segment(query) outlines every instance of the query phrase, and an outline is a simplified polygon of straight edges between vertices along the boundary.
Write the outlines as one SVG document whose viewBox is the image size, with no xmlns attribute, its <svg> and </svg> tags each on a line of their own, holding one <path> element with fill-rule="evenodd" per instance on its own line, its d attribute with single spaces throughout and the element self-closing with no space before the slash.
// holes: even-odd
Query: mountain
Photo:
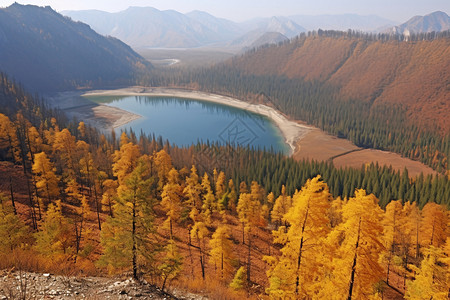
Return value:
<svg viewBox="0 0 450 300">
<path fill-rule="evenodd" d="M 24 85 L 28 89 L 32 91 L 54 91 L 89 86 L 129 84 L 136 72 L 147 70 L 151 65 L 124 43 L 114 38 L 101 36 L 94 31 L 87 25 L 79 22 L 75 22 L 57 13 L 49 7 L 40 7 L 29 5 L 21 5 L 16 3 L 8 7 L 0 9 L 0 63 L 0 70 Z"/>
<path fill-rule="evenodd" d="M 257 48 L 266 45 L 278 44 L 289 40 L 286 36 L 278 32 L 267 32 L 251 44 L 249 48 Z"/>
<path fill-rule="evenodd" d="M 289 38 L 299 35 L 301 33 L 306 31 L 306 29 L 294 22 L 290 19 L 285 17 L 273 17 L 269 18 L 260 18 L 240 23 L 242 27 L 247 29 L 247 31 L 257 31 L 263 34 L 267 32 L 278 32 L 284 35 Z"/>
<path fill-rule="evenodd" d="M 416 16 L 412 18 L 406 22 L 400 25 L 393 28 L 392 31 L 399 33 L 403 33 L 406 31 L 413 33 L 420 33 L 439 32 L 443 31 L 450 30 L 450 18 L 445 12 L 437 11 L 430 14 L 423 16 Z"/>
<path fill-rule="evenodd" d="M 272 76 L 299 79 L 308 82 L 320 82 L 339 89 L 337 99 L 352 99 L 375 105 L 400 105 L 407 109 L 407 120 L 418 126 L 423 126 L 439 130 L 448 134 L 450 130 L 450 92 L 448 85 L 450 78 L 450 38 L 443 37 L 432 40 L 420 40 L 413 43 L 401 42 L 395 39 L 384 41 L 373 38 L 364 38 L 343 33 L 336 35 L 323 33 L 299 38 L 275 47 L 266 47 L 235 58 L 227 63 L 238 74 L 246 74 L 265 77 Z"/>
<path fill-rule="evenodd" d="M 277 17 L 258 19 L 238 24 L 228 20 L 215 17 L 205 12 L 195 11 L 185 14 L 171 10 L 161 11 L 151 7 L 131 7 L 126 10 L 116 13 L 111 13 L 93 10 L 83 11 L 64 11 L 63 14 L 75 20 L 89 24 L 93 29 L 102 34 L 116 37 L 135 48 L 189 48 L 214 45 L 231 45 L 235 47 L 248 47 L 267 32 L 277 32 L 290 38 L 304 32 L 305 29 L 286 17 Z"/>
<path fill-rule="evenodd" d="M 226 40 L 232 39 L 239 35 L 244 33 L 245 29 L 238 24 L 228 20 L 221 18 L 217 18 L 205 12 L 199 11 L 194 11 L 186 14 L 189 17 L 194 20 L 200 23 L 204 26 L 212 30 L 219 36 L 223 39 Z"/>
<path fill-rule="evenodd" d="M 344 30 L 350 29 L 368 32 L 375 32 L 382 28 L 391 27 L 399 23 L 373 15 L 364 16 L 353 14 L 342 14 L 340 15 L 319 15 L 315 16 L 305 15 L 297 15 L 289 16 L 290 19 L 304 27 L 308 30 L 316 30 L 320 29 L 329 30 Z"/>
<path fill-rule="evenodd" d="M 265 44 L 270 44 L 277 43 L 285 39 L 283 37 L 288 39 L 298 35 L 303 32 L 305 32 L 305 29 L 287 18 L 281 17 L 274 17 L 270 18 L 260 18 L 240 23 L 241 27 L 248 29 L 246 33 L 227 44 L 227 46 L 236 49 L 240 49 L 241 52 L 253 48 L 261 46 Z M 274 37 L 276 33 L 277 37 Z"/>
<path fill-rule="evenodd" d="M 135 48 L 161 47 L 166 48 L 186 48 L 197 47 L 216 43 L 233 38 L 243 33 L 239 27 L 233 22 L 222 19 L 216 18 L 206 13 L 195 11 L 185 15 L 173 10 L 161 11 L 151 7 L 131 7 L 126 10 L 116 13 L 110 13 L 98 11 L 65 11 L 62 13 L 75 20 L 84 22 L 92 26 L 92 28 L 102 34 L 116 37 Z"/>
</svg>

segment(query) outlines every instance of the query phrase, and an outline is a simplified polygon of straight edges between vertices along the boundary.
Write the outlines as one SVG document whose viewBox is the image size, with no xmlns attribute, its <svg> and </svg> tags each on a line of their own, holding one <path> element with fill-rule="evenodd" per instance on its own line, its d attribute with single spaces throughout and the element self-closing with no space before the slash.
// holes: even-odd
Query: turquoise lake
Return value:
<svg viewBox="0 0 450 300">
<path fill-rule="evenodd" d="M 160 136 L 179 146 L 187 146 L 202 141 L 218 142 L 224 144 L 229 143 L 242 146 L 251 146 L 262 149 L 271 149 L 277 152 L 289 153 L 289 147 L 285 142 L 279 129 L 266 117 L 241 109 L 211 102 L 181 98 L 167 97 L 126 96 L 122 97 L 110 96 L 90 96 L 89 100 L 119 108 L 143 116 L 138 119 L 116 129 L 116 133 L 131 128 L 138 136 L 142 132 L 146 134 L 153 134 L 157 137 Z"/>
</svg>

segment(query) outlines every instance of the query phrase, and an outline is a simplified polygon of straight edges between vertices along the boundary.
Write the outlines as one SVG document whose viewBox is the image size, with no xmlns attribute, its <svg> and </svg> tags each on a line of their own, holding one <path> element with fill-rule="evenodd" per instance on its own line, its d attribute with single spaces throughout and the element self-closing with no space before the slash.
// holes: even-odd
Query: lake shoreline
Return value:
<svg viewBox="0 0 450 300">
<path fill-rule="evenodd" d="M 173 97 L 204 101 L 235 107 L 241 109 L 261 115 L 266 117 L 272 121 L 280 131 L 286 144 L 290 147 L 290 155 L 296 152 L 296 144 L 314 127 L 303 125 L 289 119 L 277 110 L 262 104 L 252 104 L 230 97 L 185 89 L 167 88 L 139 87 L 131 87 L 113 90 L 96 90 L 85 92 L 81 96 L 132 96 L 166 97 Z M 128 112 L 108 126 L 116 128 L 139 118 L 141 116 Z M 111 106 L 101 104 L 96 107 L 96 115 L 101 115 L 106 116 L 110 111 Z"/>
<path fill-rule="evenodd" d="M 262 105 L 251 104 L 229 97 L 184 89 L 166 88 L 130 87 L 112 90 L 70 91 L 47 96 L 50 106 L 59 108 L 68 114 L 69 118 L 81 120 L 97 128 L 103 133 L 108 134 L 115 128 L 125 125 L 134 120 L 141 118 L 141 116 L 122 109 L 102 104 L 95 103 L 82 96 L 147 96 L 176 97 L 216 103 L 232 106 L 261 114 L 271 119 L 281 132 L 285 141 L 291 148 L 291 156 L 296 160 L 331 161 L 340 167 L 347 167 L 358 168 L 363 164 L 377 162 L 381 165 L 391 165 L 395 162 L 394 169 L 402 171 L 406 166 L 411 177 L 417 176 L 421 171 L 425 174 L 437 174 L 435 171 L 419 162 L 398 156 L 392 157 L 387 157 L 391 152 L 368 149 L 345 155 L 348 151 L 361 148 L 354 145 L 351 141 L 337 138 L 326 133 L 317 128 L 300 124 L 295 121 L 289 120 L 283 115 L 272 108 Z M 342 155 L 335 159 L 331 159 L 337 155 Z"/>
</svg>

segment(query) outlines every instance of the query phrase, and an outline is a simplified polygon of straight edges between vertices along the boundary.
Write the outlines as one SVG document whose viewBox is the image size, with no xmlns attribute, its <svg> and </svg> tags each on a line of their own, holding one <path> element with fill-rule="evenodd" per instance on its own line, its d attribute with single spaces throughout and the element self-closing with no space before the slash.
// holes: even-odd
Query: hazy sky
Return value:
<svg viewBox="0 0 450 300">
<path fill-rule="evenodd" d="M 235 21 L 241 21 L 251 19 L 256 17 L 285 16 L 303 14 L 309 15 L 354 13 L 362 15 L 368 15 L 372 14 L 399 22 L 405 22 L 411 17 L 417 15 L 424 15 L 439 10 L 450 13 L 450 0 L 127 0 L 17 0 L 22 4 L 33 4 L 43 6 L 49 5 L 57 11 L 68 10 L 74 10 L 97 9 L 112 12 L 123 10 L 131 6 L 150 6 L 161 10 L 172 9 L 184 13 L 194 10 L 205 11 L 215 16 L 229 19 Z M 8 6 L 16 1 L 0 0 L 0 7 Z"/>
</svg>

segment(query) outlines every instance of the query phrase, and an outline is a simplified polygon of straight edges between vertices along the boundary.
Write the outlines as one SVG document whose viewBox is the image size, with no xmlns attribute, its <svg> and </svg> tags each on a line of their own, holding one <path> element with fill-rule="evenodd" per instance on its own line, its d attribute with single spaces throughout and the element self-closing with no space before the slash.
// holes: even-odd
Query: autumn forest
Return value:
<svg viewBox="0 0 450 300">
<path fill-rule="evenodd" d="M 58 13 L 49 7 L 16 4 L 0 9 L 0 203 L 0 299 L 74 299 L 127 299 L 131 291 L 121 287 L 123 282 L 132 283 L 134 295 L 147 299 L 139 289 L 147 288 L 154 299 L 422 299 L 445 300 L 450 298 L 450 104 L 449 99 L 450 31 L 413 33 L 364 33 L 360 31 L 314 30 L 240 52 L 214 65 L 198 67 L 178 65 L 179 59 L 164 59 L 155 65 L 117 38 L 100 35 L 89 26 Z M 137 93 L 160 89 L 235 100 L 245 109 L 250 104 L 277 114 L 266 119 L 295 154 L 291 155 L 246 144 L 233 144 L 207 140 L 180 146 L 162 136 L 120 128 L 105 116 L 92 113 L 102 105 L 80 97 L 86 91 L 119 89 L 125 87 Z M 340 165 L 334 159 L 368 150 L 402 159 L 401 169 L 375 159 Z M 320 144 L 335 141 L 337 150 L 323 159 L 297 155 L 309 133 L 322 137 L 310 151 L 327 152 Z M 95 296 L 71 290 L 77 280 L 88 286 L 83 278 L 112 279 L 115 290 L 97 289 Z M 41 277 L 48 284 L 60 277 L 68 294 L 47 287 L 40 295 L 31 292 Z M 296 129 L 293 143 L 273 118 L 277 116 Z M 92 118 L 105 118 L 104 128 L 93 122 Z M 85 112 L 78 118 L 69 110 Z M 419 172 L 404 161 L 421 167 Z M 117 115 L 133 113 L 118 109 Z M 184 132 L 177 123 L 176 131 Z"/>
<path fill-rule="evenodd" d="M 146 280 L 168 291 L 175 286 L 206 293 L 213 298 L 239 299 L 248 293 L 251 297 L 262 294 L 274 299 L 326 299 L 333 295 L 338 299 L 378 299 L 391 294 L 402 294 L 408 299 L 448 299 L 450 239 L 448 233 L 449 216 L 448 212 L 449 184 L 445 177 L 418 179 L 421 186 L 417 194 L 410 192 L 419 187 L 406 175 L 372 165 L 359 173 L 351 170 L 339 171 L 324 163 L 308 162 L 296 164 L 279 155 L 248 149 L 228 150 L 228 155 L 246 158 L 247 164 L 231 159 L 205 161 L 202 157 L 214 157 L 215 152 L 227 153 L 226 147 L 215 145 L 199 145 L 188 148 L 179 148 L 157 139 L 123 132 L 120 137 L 107 138 L 82 122 L 69 122 L 60 111 L 48 108 L 40 99 L 30 95 L 2 75 L 2 113 L 0 117 L 0 153 L 4 168 L 17 171 L 3 174 L 0 214 L 1 248 L 1 268 L 17 267 L 38 271 L 112 275 L 127 272 L 134 278 Z M 403 192 L 394 194 L 399 200 L 382 202 L 372 192 L 384 194 L 390 187 L 377 179 L 378 188 L 374 188 L 371 181 L 378 175 L 398 181 L 397 186 L 404 186 Z M 280 182 L 268 182 L 260 172 L 272 172 L 263 161 L 268 161 L 289 173 L 304 169 L 303 176 L 285 176 L 303 180 L 292 182 L 273 177 Z M 342 178 L 355 177 L 351 192 Z M 432 194 L 436 198 L 423 200 L 422 195 Z M 287 162 L 292 168 L 282 167 Z"/>
</svg>

